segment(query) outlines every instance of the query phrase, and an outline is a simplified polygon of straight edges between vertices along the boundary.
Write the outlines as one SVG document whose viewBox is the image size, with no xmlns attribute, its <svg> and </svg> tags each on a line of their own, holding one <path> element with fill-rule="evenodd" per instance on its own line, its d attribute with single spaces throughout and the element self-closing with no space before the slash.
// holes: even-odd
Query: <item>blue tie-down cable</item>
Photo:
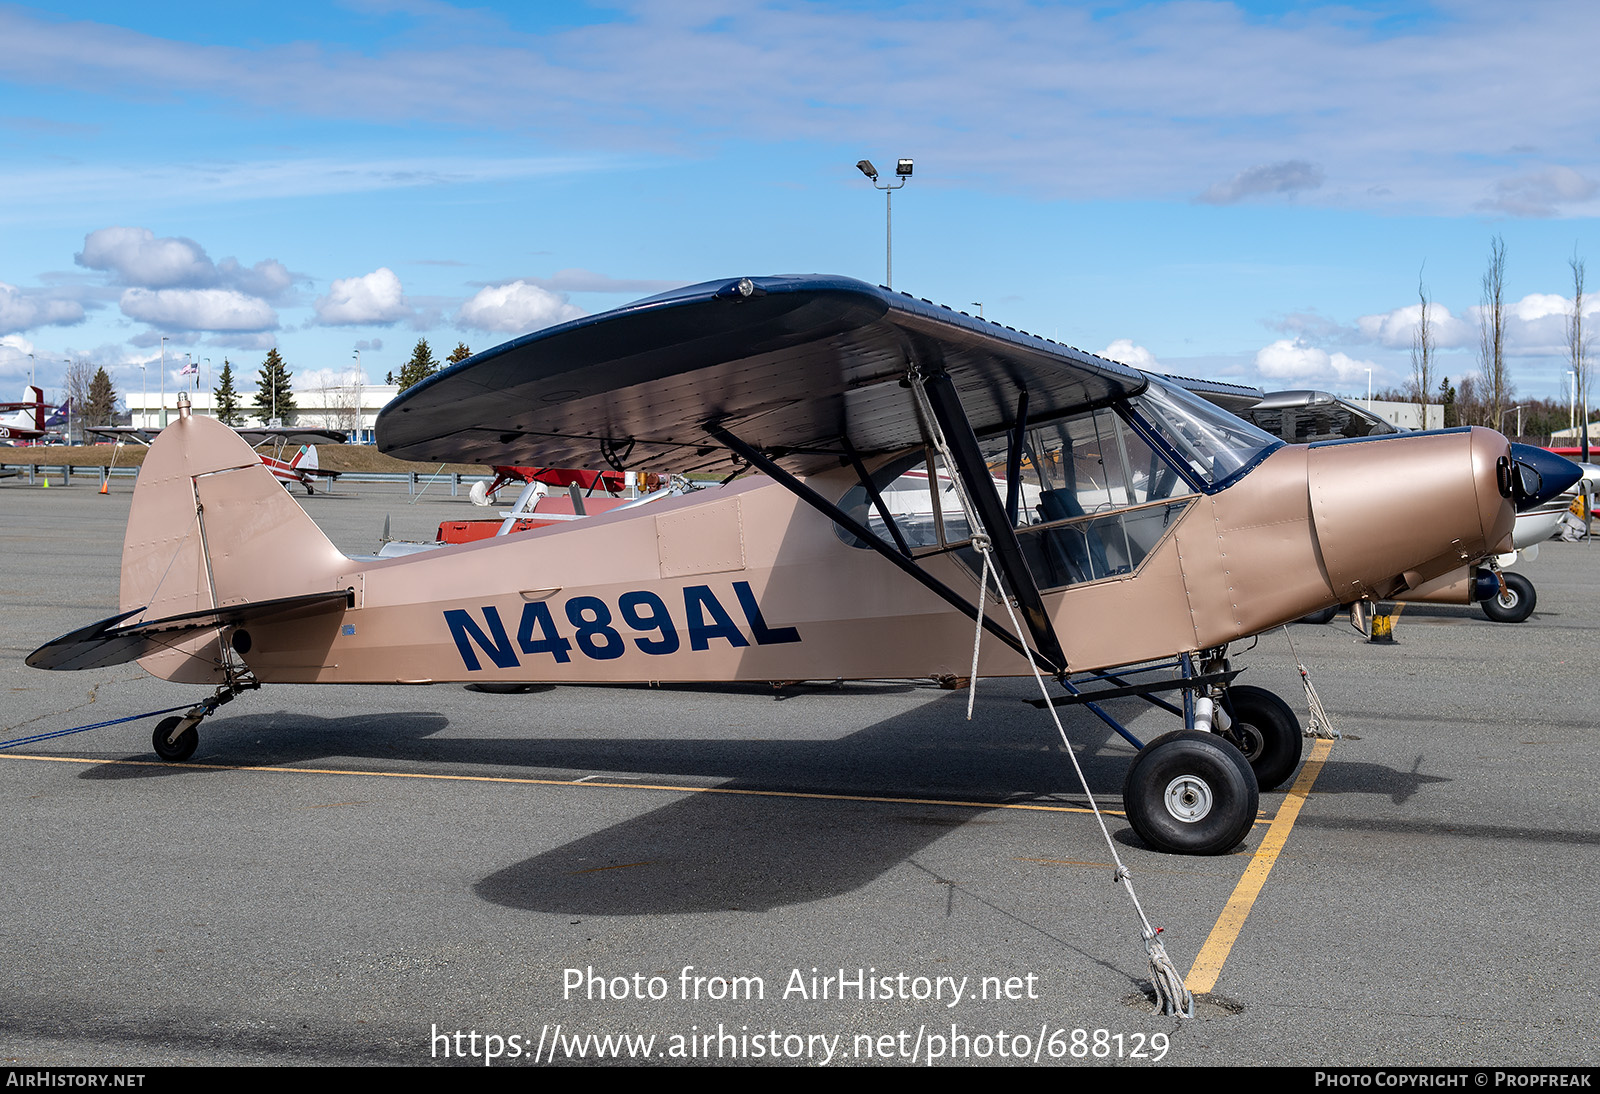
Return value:
<svg viewBox="0 0 1600 1094">
<path fill-rule="evenodd" d="M 0 742 L 0 750 L 50 739 L 136 720 L 193 708 L 195 703 L 187 703 L 182 705 L 146 713 L 133 715 L 121 718 Z"/>
</svg>

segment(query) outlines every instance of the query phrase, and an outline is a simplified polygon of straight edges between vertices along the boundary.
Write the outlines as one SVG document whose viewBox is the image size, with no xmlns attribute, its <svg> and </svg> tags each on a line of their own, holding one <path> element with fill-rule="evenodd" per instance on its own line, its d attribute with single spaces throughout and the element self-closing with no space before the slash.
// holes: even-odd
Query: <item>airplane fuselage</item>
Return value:
<svg viewBox="0 0 1600 1094">
<path fill-rule="evenodd" d="M 123 582 L 124 609 L 149 605 L 149 618 L 318 591 L 350 590 L 344 609 L 249 624 L 223 635 L 261 682 L 346 683 L 461 681 L 685 681 L 921 677 L 970 671 L 974 625 L 945 602 L 839 532 L 833 522 L 772 481 L 755 475 L 714 490 L 510 536 L 387 560 L 352 559 L 335 550 L 237 437 L 204 419 L 183 419 L 151 449 L 138 489 L 151 492 L 130 518 Z M 1224 645 L 1330 604 L 1415 586 L 1504 546 L 1513 514 L 1496 481 L 1507 443 L 1497 433 L 1475 429 L 1321 446 L 1279 446 L 1224 490 L 1188 493 L 1024 529 L 1026 535 L 1086 542 L 1116 558 L 1113 536 L 1145 537 L 1141 559 L 1113 573 L 1040 578 L 1044 600 L 1073 671 L 1127 664 Z M 965 543 L 945 541 L 915 549 L 926 572 L 977 601 L 976 563 Z M 159 676 L 196 682 L 220 680 L 215 637 L 142 659 Z M 984 640 L 980 671 L 989 675 L 1026 673 L 1025 660 L 997 641 Z M 850 470 L 811 476 L 806 484 L 828 498 L 842 498 L 856 483 Z M 988 614 L 1006 619 L 990 592 Z M 1047 544 L 1036 570 L 1049 574 Z M 206 535 L 192 533 L 200 509 Z"/>
</svg>

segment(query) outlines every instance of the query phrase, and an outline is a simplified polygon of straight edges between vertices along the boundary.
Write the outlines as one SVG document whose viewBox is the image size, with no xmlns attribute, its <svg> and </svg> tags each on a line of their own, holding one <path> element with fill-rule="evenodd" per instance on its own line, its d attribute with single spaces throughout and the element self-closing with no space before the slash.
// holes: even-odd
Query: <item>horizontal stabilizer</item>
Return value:
<svg viewBox="0 0 1600 1094">
<path fill-rule="evenodd" d="M 220 609 L 210 609 L 128 624 L 124 622 L 147 609 L 139 608 L 100 621 L 60 637 L 36 649 L 25 661 L 30 667 L 58 670 L 85 670 L 122 664 L 171 647 L 174 643 L 217 628 L 254 623 L 269 619 L 277 621 L 341 610 L 349 605 L 350 593 L 344 589 L 235 605 Z"/>
</svg>

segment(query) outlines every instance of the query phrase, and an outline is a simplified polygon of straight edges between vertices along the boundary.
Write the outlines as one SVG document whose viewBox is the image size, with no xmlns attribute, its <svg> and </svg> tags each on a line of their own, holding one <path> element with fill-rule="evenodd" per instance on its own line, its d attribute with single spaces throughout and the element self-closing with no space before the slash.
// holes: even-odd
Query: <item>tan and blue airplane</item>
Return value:
<svg viewBox="0 0 1600 1094">
<path fill-rule="evenodd" d="M 1228 645 L 1335 603 L 1394 596 L 1508 547 L 1516 510 L 1567 487 L 1569 463 L 1479 427 L 1310 445 L 1287 445 L 1219 408 L 1245 390 L 1157 376 L 892 291 L 833 276 L 741 278 L 693 286 L 528 335 L 467 359 L 403 393 L 379 416 L 379 448 L 404 459 L 727 474 L 725 485 L 510 536 L 388 559 L 350 558 L 335 548 L 233 430 L 183 409 L 148 452 L 134 497 L 122 558 L 121 613 L 40 647 L 28 662 L 42 668 L 90 668 L 133 660 L 161 679 L 216 685 L 215 697 L 157 727 L 154 749 L 170 761 L 193 754 L 199 721 L 239 693 L 269 683 L 740 681 L 968 676 L 981 628 L 980 675 L 1046 674 L 1061 683 L 1063 703 L 1139 693 L 1183 716 L 1183 727 L 1145 745 L 1129 769 L 1124 802 L 1135 831 L 1159 850 L 1219 854 L 1238 844 L 1257 814 L 1258 787 L 1277 787 L 1296 770 L 1302 742 L 1294 712 L 1271 692 L 1234 683 Z M 1005 594 L 978 607 L 987 558 Z M 1182 708 L 1155 695 L 1180 690 Z"/>
</svg>

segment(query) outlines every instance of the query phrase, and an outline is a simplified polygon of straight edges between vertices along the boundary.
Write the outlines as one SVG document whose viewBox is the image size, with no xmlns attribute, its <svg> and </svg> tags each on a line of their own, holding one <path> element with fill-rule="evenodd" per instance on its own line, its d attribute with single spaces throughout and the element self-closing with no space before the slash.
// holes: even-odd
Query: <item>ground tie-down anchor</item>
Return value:
<svg viewBox="0 0 1600 1094">
<path fill-rule="evenodd" d="M 1139 913 L 1143 922 L 1143 936 L 1149 962 L 1151 986 L 1154 996 L 1154 1013 L 1194 1018 L 1194 996 L 1188 989 L 1158 937 L 1162 929 L 1153 927 L 1143 918 L 1142 907 Z M 1119 864 L 1114 878 L 1127 886 L 1131 894 L 1131 875 L 1127 866 Z"/>
</svg>

